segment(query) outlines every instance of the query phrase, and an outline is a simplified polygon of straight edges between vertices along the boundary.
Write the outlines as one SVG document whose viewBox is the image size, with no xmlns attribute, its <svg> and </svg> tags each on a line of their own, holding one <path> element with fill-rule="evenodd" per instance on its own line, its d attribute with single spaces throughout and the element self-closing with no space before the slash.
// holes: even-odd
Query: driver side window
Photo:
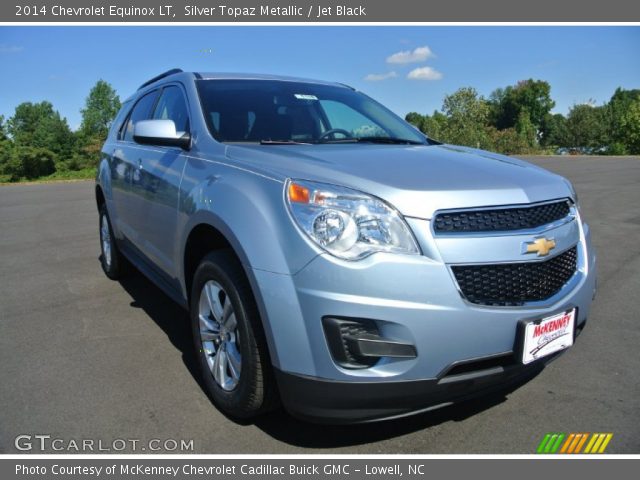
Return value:
<svg viewBox="0 0 640 480">
<path fill-rule="evenodd" d="M 169 86 L 164 88 L 161 95 L 154 112 L 153 119 L 172 120 L 175 124 L 176 132 L 181 132 L 188 133 L 190 128 L 188 111 L 184 97 L 181 90 L 178 86 Z"/>
<path fill-rule="evenodd" d="M 148 93 L 137 102 L 132 111 L 127 122 L 124 133 L 124 141 L 133 141 L 134 126 L 136 122 L 143 120 L 147 120 L 149 117 L 151 109 L 155 103 L 158 93 L 158 90 Z"/>
</svg>

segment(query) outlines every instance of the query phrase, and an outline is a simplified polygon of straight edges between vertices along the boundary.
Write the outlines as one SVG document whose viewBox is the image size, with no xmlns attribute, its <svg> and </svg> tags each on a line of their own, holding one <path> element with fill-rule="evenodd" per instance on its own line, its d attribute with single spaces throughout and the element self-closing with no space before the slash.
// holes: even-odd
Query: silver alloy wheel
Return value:
<svg viewBox="0 0 640 480">
<path fill-rule="evenodd" d="M 206 282 L 201 291 L 199 303 L 199 328 L 202 347 L 210 370 L 217 384 L 225 391 L 231 391 L 239 384 L 241 368 L 240 340 L 235 313 L 229 297 L 223 288 L 216 282 L 211 280 Z"/>
<path fill-rule="evenodd" d="M 106 214 L 102 214 L 100 224 L 100 232 L 102 251 L 106 267 L 109 268 L 111 267 L 112 258 L 111 245 L 111 238 L 109 225 L 108 220 Z"/>
</svg>

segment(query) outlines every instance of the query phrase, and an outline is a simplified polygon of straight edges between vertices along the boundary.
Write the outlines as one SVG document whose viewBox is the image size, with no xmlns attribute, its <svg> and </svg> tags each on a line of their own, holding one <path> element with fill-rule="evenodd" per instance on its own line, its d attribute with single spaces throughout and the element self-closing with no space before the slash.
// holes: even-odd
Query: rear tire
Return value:
<svg viewBox="0 0 640 480">
<path fill-rule="evenodd" d="M 101 252 L 100 260 L 102 268 L 107 277 L 113 280 L 120 278 L 126 273 L 128 264 L 126 259 L 122 255 L 117 246 L 110 219 L 105 204 L 102 204 L 99 208 L 99 228 Z"/>
<path fill-rule="evenodd" d="M 195 348 L 205 388 L 216 406 L 227 415 L 239 419 L 249 419 L 273 408 L 276 404 L 275 386 L 266 341 L 257 307 L 243 268 L 230 250 L 221 250 L 210 253 L 203 258 L 195 273 L 192 286 L 190 313 Z"/>
</svg>

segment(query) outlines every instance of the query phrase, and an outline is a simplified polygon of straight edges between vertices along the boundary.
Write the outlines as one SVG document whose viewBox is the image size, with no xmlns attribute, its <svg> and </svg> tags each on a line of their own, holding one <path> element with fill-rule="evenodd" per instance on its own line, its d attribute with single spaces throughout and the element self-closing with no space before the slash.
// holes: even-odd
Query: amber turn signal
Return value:
<svg viewBox="0 0 640 480">
<path fill-rule="evenodd" d="M 310 199 L 310 196 L 308 188 L 302 186 L 294 183 L 289 184 L 288 192 L 289 200 L 296 203 L 309 203 Z"/>
</svg>

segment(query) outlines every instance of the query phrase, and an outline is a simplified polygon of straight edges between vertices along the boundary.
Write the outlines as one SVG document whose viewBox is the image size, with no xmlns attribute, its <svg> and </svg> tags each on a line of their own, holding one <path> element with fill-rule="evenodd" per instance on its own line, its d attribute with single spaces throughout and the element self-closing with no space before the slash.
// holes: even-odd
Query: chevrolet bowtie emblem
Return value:
<svg viewBox="0 0 640 480">
<path fill-rule="evenodd" d="M 538 238 L 531 242 L 525 242 L 523 245 L 523 254 L 532 253 L 537 253 L 538 257 L 547 256 L 550 252 L 550 251 L 556 247 L 556 243 L 553 238 L 549 239 L 545 238 Z"/>
</svg>

